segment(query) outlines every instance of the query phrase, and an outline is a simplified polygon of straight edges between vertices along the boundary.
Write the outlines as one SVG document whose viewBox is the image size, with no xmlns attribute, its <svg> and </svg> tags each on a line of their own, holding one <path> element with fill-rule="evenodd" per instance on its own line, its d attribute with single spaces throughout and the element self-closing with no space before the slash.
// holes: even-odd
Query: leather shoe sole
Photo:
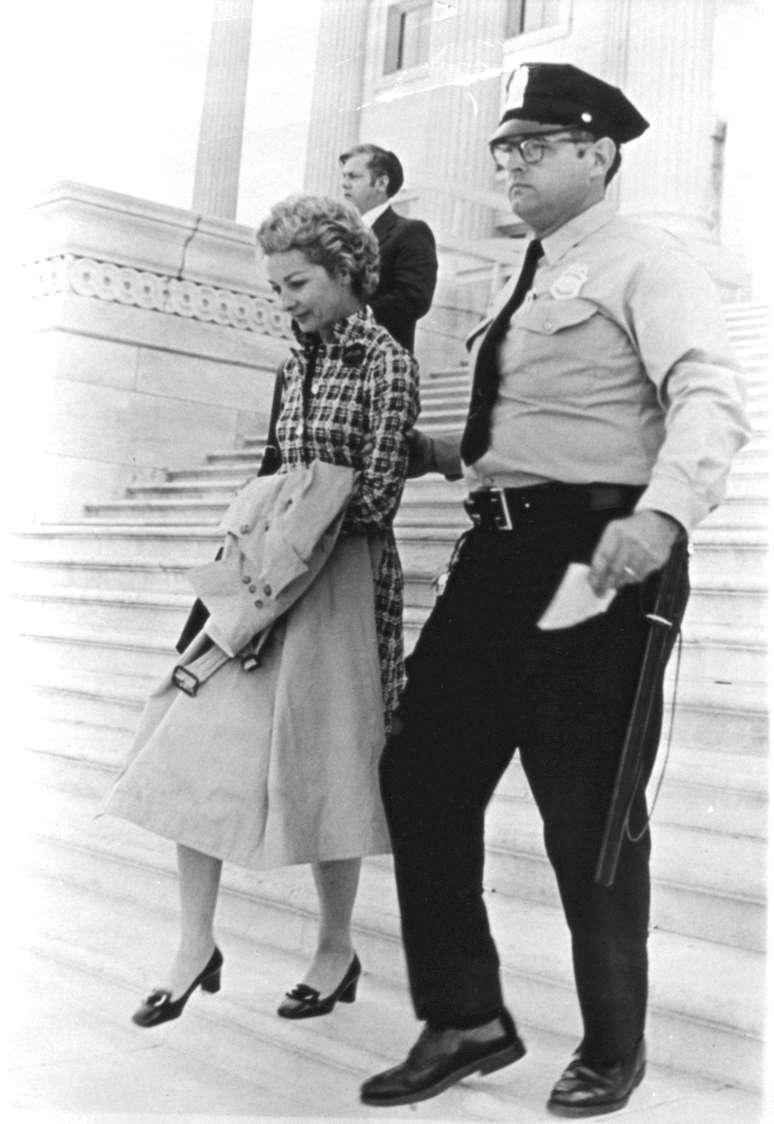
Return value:
<svg viewBox="0 0 774 1124">
<path fill-rule="evenodd" d="M 634 1091 L 643 1080 L 646 1069 L 644 1043 L 635 1054 L 633 1072 L 626 1074 L 626 1066 L 621 1067 L 620 1075 L 615 1072 L 616 1066 L 612 1071 L 596 1073 L 591 1067 L 584 1067 L 579 1060 L 571 1062 L 549 1098 L 546 1107 L 552 1114 L 568 1118 L 581 1118 L 612 1113 L 625 1107 Z M 603 1088 L 607 1078 L 608 1088 Z M 574 1084 L 574 1088 L 562 1087 Z"/>
<path fill-rule="evenodd" d="M 401 1093 L 383 1094 L 368 1091 L 365 1085 L 361 1091 L 361 1102 L 368 1105 L 386 1107 L 413 1103 L 434 1097 L 461 1080 L 476 1073 L 485 1075 L 505 1067 L 521 1059 L 526 1054 L 526 1047 L 518 1037 L 506 1045 L 448 1070 L 422 1087 Z"/>
</svg>

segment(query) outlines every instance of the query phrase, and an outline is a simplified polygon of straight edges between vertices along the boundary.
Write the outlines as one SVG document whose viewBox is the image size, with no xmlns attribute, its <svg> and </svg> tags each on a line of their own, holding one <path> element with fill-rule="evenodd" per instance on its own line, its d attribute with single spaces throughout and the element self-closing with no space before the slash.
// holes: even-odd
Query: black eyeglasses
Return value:
<svg viewBox="0 0 774 1124">
<path fill-rule="evenodd" d="M 524 162 L 531 165 L 540 163 L 546 151 L 550 150 L 553 144 L 560 143 L 589 143 L 592 138 L 583 136 L 574 136 L 564 137 L 552 134 L 542 134 L 538 137 L 530 137 L 519 140 L 506 138 L 490 145 L 490 151 L 498 168 L 508 169 L 513 151 L 517 151 Z M 545 138 L 551 136 L 551 143 L 545 143 Z"/>
</svg>

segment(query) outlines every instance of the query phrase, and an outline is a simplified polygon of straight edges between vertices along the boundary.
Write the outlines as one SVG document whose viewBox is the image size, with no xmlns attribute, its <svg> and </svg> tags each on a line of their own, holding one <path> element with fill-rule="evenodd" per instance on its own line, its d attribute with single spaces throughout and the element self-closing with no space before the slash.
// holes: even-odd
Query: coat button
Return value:
<svg viewBox="0 0 774 1124">
<path fill-rule="evenodd" d="M 250 593 L 254 593 L 258 590 L 256 586 L 251 584 L 249 587 L 249 591 Z"/>
<path fill-rule="evenodd" d="M 245 575 L 241 578 L 243 584 L 249 584 L 252 580 L 250 576 L 246 575 Z"/>
<path fill-rule="evenodd" d="M 263 606 L 263 601 L 259 599 L 258 599 L 254 601 L 254 603 L 255 607 L 260 608 Z"/>
<path fill-rule="evenodd" d="M 266 584 L 263 588 L 263 593 L 268 597 L 270 597 L 272 593 L 272 589 L 270 585 Z"/>
<path fill-rule="evenodd" d="M 249 524 L 242 524 L 240 527 L 240 533 L 243 534 L 247 534 L 250 530 L 251 529 Z"/>
</svg>

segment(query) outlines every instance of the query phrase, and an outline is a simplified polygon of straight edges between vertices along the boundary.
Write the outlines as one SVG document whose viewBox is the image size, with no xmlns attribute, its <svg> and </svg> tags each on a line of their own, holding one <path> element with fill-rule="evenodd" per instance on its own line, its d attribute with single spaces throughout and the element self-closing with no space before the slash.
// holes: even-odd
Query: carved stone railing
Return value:
<svg viewBox="0 0 774 1124">
<path fill-rule="evenodd" d="M 232 222 L 73 182 L 57 183 L 31 211 L 26 276 L 32 334 L 24 353 L 24 379 L 31 416 L 25 420 L 25 456 L 37 484 L 25 514 L 44 520 L 80 518 L 84 504 L 119 498 L 132 483 L 163 477 L 164 470 L 197 463 L 211 450 L 237 447 L 243 434 L 260 432 L 266 423 L 277 364 L 287 354 L 290 326 L 263 277 L 254 229 Z"/>
<path fill-rule="evenodd" d="M 283 338 L 291 338 L 289 318 L 267 298 L 211 286 L 162 274 L 70 254 L 60 254 L 25 265 L 29 295 L 35 297 L 67 292 L 235 328 Z"/>
</svg>

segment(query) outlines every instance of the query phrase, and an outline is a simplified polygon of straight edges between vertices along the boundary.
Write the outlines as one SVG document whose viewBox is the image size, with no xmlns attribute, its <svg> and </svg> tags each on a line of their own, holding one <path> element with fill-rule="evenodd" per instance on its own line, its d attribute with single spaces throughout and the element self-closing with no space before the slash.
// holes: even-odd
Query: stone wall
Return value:
<svg viewBox="0 0 774 1124">
<path fill-rule="evenodd" d="M 118 498 L 130 483 L 163 477 L 163 470 L 197 462 L 209 451 L 236 446 L 243 435 L 265 428 L 277 364 L 288 351 L 288 322 L 272 303 L 258 264 L 251 228 L 79 184 L 60 183 L 33 210 L 29 265 L 31 334 L 21 353 L 17 375 L 24 433 L 25 520 L 51 521 L 79 519 L 84 503 Z"/>
</svg>

